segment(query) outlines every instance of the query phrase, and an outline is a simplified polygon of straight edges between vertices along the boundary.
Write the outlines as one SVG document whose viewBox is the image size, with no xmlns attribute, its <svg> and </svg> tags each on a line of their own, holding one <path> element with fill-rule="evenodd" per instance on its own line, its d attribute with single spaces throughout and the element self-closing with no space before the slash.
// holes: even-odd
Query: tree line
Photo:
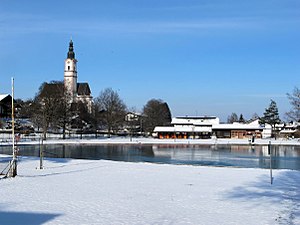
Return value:
<svg viewBox="0 0 300 225">
<path fill-rule="evenodd" d="M 150 134 L 153 130 L 155 126 L 162 126 L 169 125 L 171 121 L 171 112 L 167 103 L 160 99 L 152 99 L 147 102 L 143 108 L 141 115 L 135 112 L 131 112 L 126 105 L 117 92 L 111 88 L 107 88 L 101 91 L 99 95 L 95 97 L 91 108 L 88 108 L 86 102 L 80 101 L 74 102 L 71 96 L 64 86 L 62 81 L 53 81 L 49 83 L 43 83 L 40 87 L 38 92 L 34 98 L 25 101 L 19 100 L 20 111 L 17 115 L 21 118 L 28 118 L 39 129 L 43 132 L 44 139 L 46 139 L 46 134 L 50 131 L 62 133 L 64 139 L 68 130 L 74 130 L 80 133 L 95 133 L 95 136 L 100 132 L 110 135 L 119 133 L 125 128 L 133 135 L 141 134 L 146 135 Z M 126 119 L 127 113 L 132 113 L 137 116 L 133 119 Z M 134 127 L 139 129 L 131 129 Z"/>
<path fill-rule="evenodd" d="M 276 129 L 276 125 L 282 123 L 282 120 L 280 119 L 277 104 L 272 98 L 270 102 L 269 106 L 265 108 L 265 110 L 262 116 L 258 116 L 255 112 L 250 120 L 251 121 L 258 119 L 260 124 L 268 124 L 271 126 L 272 130 L 272 136 L 274 136 L 277 134 L 274 132 Z M 291 121 L 294 122 L 300 122 L 300 89 L 296 87 L 295 87 L 292 93 L 287 93 L 287 96 L 292 108 L 291 109 L 290 111 L 285 113 L 286 118 Z M 244 118 L 242 113 L 239 117 L 236 113 L 232 113 L 227 119 L 227 123 L 232 123 L 236 122 L 243 123 L 247 122 Z"/>
<path fill-rule="evenodd" d="M 71 97 L 65 89 L 62 81 L 52 81 L 50 89 L 45 88 L 49 83 L 43 83 L 40 87 L 34 98 L 25 101 L 19 100 L 20 109 L 18 116 L 22 118 L 28 118 L 33 122 L 36 127 L 42 131 L 45 139 L 47 131 L 60 131 L 65 139 L 67 130 L 76 130 L 79 132 L 93 132 L 97 135 L 99 131 L 107 133 L 108 135 L 120 133 L 125 127 L 129 133 L 133 135 L 140 134 L 150 134 L 153 130 L 155 126 L 165 126 L 170 125 L 171 119 L 171 112 L 167 103 L 160 99 L 150 99 L 143 107 L 141 114 L 137 114 L 132 118 L 125 115 L 136 112 L 130 111 L 117 92 L 111 88 L 107 88 L 101 91 L 99 95 L 95 97 L 91 109 L 88 109 L 87 104 L 81 101 L 73 102 Z M 283 121 L 279 117 L 278 108 L 276 102 L 271 99 L 269 106 L 265 108 L 265 111 L 261 117 L 255 112 L 250 120 L 259 119 L 260 124 L 270 124 L 275 131 L 275 126 Z M 299 88 L 295 87 L 292 93 L 286 94 L 291 105 L 291 110 L 285 114 L 288 120 L 300 122 L 300 92 Z M 243 123 L 248 122 L 242 114 L 232 113 L 227 119 L 228 124 L 236 122 Z"/>
</svg>

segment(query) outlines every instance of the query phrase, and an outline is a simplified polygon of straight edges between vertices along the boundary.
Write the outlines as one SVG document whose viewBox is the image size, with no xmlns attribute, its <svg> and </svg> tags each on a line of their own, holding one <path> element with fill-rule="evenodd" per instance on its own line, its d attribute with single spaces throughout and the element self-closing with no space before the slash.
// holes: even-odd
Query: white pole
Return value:
<svg viewBox="0 0 300 225">
<path fill-rule="evenodd" d="M 272 186 L 273 183 L 272 168 L 272 152 L 271 145 L 271 141 L 269 141 L 268 150 L 269 150 L 270 158 L 270 182 Z"/>
<path fill-rule="evenodd" d="M 14 104 L 14 78 L 12 78 L 12 109 L 11 107 L 12 113 L 12 150 L 13 156 L 11 168 L 11 176 L 14 177 L 17 175 L 17 158 L 15 148 L 15 127 Z"/>
<path fill-rule="evenodd" d="M 15 126 L 14 115 L 14 78 L 12 78 L 12 109 L 11 107 L 12 113 L 12 138 L 13 154 L 13 160 L 15 160 L 15 135 L 14 124 Z"/>
</svg>

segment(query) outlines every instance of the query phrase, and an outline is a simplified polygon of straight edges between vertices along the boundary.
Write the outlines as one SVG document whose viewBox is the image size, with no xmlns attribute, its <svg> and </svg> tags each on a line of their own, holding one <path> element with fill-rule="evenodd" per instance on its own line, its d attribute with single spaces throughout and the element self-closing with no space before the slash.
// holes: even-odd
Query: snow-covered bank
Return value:
<svg viewBox="0 0 300 225">
<path fill-rule="evenodd" d="M 45 161 L 45 170 L 37 170 L 39 163 L 38 159 L 22 157 L 18 168 L 19 174 L 16 178 L 0 179 L 1 193 L 0 216 L 1 224 L 134 224 L 274 224 L 300 224 L 300 171 L 278 170 L 274 171 L 274 184 L 270 185 L 269 171 L 260 169 L 221 168 L 190 166 L 161 165 L 144 163 L 131 163 L 96 160 L 49 159 Z"/>
<path fill-rule="evenodd" d="M 141 138 L 119 137 L 105 138 L 101 138 L 93 139 L 51 139 L 43 141 L 44 144 L 178 144 L 178 145 L 182 144 L 186 145 L 189 144 L 212 145 L 218 145 L 216 144 L 222 145 L 226 144 L 241 145 L 247 145 L 251 144 L 258 145 L 268 145 L 270 141 L 272 145 L 300 145 L 299 139 L 276 139 L 278 140 L 272 139 L 256 139 L 254 143 L 249 143 L 249 139 L 167 139 L 145 138 Z M 19 144 L 38 144 L 42 142 L 37 139 L 27 140 L 23 142 L 22 138 Z M 12 143 L 4 141 L 0 143 L 0 145 L 7 145 Z"/>
</svg>

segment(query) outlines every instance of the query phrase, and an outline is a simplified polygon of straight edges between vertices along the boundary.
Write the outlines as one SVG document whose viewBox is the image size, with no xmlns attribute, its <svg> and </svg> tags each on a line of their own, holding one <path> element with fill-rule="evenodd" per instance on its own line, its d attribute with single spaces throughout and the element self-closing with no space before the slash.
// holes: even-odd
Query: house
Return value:
<svg viewBox="0 0 300 225">
<path fill-rule="evenodd" d="M 139 113 L 131 112 L 127 112 L 127 114 L 125 116 L 126 125 L 124 127 L 124 132 L 133 135 L 141 135 L 142 133 L 142 115 Z"/>
<path fill-rule="evenodd" d="M 294 121 L 291 122 L 286 124 L 285 123 L 283 127 L 279 132 L 280 137 L 287 138 L 294 138 L 299 136 L 299 134 L 297 135 L 299 127 L 300 127 L 299 122 L 292 122 Z"/>
<path fill-rule="evenodd" d="M 12 96 L 9 94 L 0 94 L 0 117 L 1 119 L 6 118 L 10 118 L 11 116 L 11 110 L 12 100 Z"/>
</svg>

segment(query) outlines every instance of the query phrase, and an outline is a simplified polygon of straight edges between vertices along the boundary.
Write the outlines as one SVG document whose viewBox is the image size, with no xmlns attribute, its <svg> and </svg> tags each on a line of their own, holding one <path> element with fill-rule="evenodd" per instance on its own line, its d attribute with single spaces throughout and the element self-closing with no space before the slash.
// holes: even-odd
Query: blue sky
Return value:
<svg viewBox="0 0 300 225">
<path fill-rule="evenodd" d="M 255 113 L 261 115 L 272 99 L 276 100 L 281 116 L 291 108 L 285 93 L 291 92 L 295 86 L 300 87 L 300 0 L 267 0 L 263 1 L 217 0 L 128 0 L 44 1 L 36 0 L 28 1 L 0 0 L 0 93 L 10 93 L 11 76 L 15 78 L 15 96 L 24 99 L 33 98 L 42 82 L 63 79 L 64 61 L 67 55 L 69 38 L 72 37 L 78 65 L 78 82 L 89 82 L 94 97 L 98 96 L 101 90 L 110 87 L 117 91 L 129 108 L 133 107 L 139 110 L 152 98 L 160 98 L 168 103 L 174 116 L 216 115 L 223 121 L 233 112 L 249 118 Z"/>
</svg>

